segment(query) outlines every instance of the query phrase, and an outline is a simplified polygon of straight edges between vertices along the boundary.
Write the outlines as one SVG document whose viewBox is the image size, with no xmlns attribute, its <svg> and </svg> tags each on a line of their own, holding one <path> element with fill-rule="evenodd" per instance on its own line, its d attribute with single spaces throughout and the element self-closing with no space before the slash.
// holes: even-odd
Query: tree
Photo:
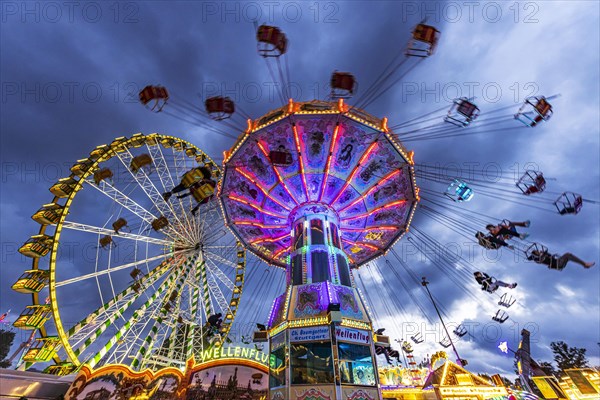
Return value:
<svg viewBox="0 0 600 400">
<path fill-rule="evenodd" d="M 557 372 L 552 364 L 552 363 L 545 361 L 539 361 L 538 364 L 541 370 L 548 376 L 556 376 Z"/>
<path fill-rule="evenodd" d="M 564 341 L 560 341 L 556 342 L 551 342 L 550 346 L 554 354 L 554 360 L 559 370 L 563 370 L 571 368 L 583 368 L 588 366 L 588 361 L 585 356 L 586 350 L 585 348 L 570 347 Z"/>
<path fill-rule="evenodd" d="M 14 340 L 15 332 L 8 331 L 0 328 L 0 368 L 8 368 L 11 364 L 6 358 L 9 352 Z"/>
</svg>

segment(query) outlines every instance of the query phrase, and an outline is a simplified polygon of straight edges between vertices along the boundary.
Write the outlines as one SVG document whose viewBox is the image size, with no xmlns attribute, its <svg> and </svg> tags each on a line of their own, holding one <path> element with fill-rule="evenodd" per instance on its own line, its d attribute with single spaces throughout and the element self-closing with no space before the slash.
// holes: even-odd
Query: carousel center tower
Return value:
<svg viewBox="0 0 600 400">
<path fill-rule="evenodd" d="M 224 174 L 218 191 L 228 226 L 248 250 L 275 267 L 285 268 L 287 275 L 287 290 L 274 301 L 264 338 L 270 344 L 270 399 L 292 399 L 298 393 L 332 399 L 355 398 L 380 399 L 375 353 L 373 329 L 367 308 L 353 280 L 352 270 L 386 253 L 408 231 L 419 196 L 415 182 L 412 156 L 388 128 L 386 119 L 376 118 L 359 109 L 350 107 L 341 100 L 334 102 L 317 101 L 297 102 L 290 100 L 288 104 L 248 123 L 248 128 L 225 155 Z"/>
</svg>

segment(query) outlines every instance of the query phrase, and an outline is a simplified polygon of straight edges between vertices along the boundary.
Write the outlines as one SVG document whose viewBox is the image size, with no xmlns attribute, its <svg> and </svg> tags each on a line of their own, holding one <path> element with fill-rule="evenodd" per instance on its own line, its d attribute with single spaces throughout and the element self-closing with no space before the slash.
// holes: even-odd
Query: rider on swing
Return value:
<svg viewBox="0 0 600 400">
<path fill-rule="evenodd" d="M 478 271 L 474 273 L 475 280 L 482 286 L 482 290 L 484 290 L 490 293 L 494 293 L 499 287 L 506 287 L 512 289 L 516 287 L 517 283 L 508 284 L 502 281 L 498 280 L 494 277 L 489 276 L 488 274 Z"/>
</svg>

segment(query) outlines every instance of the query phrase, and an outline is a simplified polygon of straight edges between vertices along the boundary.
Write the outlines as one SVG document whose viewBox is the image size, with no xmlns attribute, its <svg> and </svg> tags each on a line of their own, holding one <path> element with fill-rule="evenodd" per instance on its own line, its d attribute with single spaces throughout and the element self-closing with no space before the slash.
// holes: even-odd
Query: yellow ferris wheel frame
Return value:
<svg viewBox="0 0 600 400">
<path fill-rule="evenodd" d="M 68 358 L 76 369 L 83 365 L 69 343 L 63 327 L 56 295 L 56 265 L 61 232 L 67 215 L 77 192 L 83 188 L 84 182 L 97 171 L 100 163 L 108 160 L 120 152 L 145 145 L 160 145 L 183 150 L 188 157 L 198 159 L 206 160 L 205 163 L 210 163 L 212 172 L 217 172 L 220 181 L 222 175 L 222 171 L 212 158 L 194 145 L 189 142 L 176 137 L 155 133 L 147 135 L 138 133 L 129 138 L 121 137 L 115 139 L 111 144 L 97 146 L 90 154 L 86 161 L 92 163 L 83 174 L 71 173 L 67 179 L 72 179 L 76 182 L 71 192 L 66 196 L 55 195 L 52 200 L 52 204 L 58 204 L 59 200 L 67 197 L 57 224 L 40 223 L 41 225 L 38 235 L 44 235 L 49 225 L 57 225 L 52 240 L 52 246 L 48 263 L 49 279 L 48 283 L 49 295 L 49 303 L 52 313 L 53 320 L 60 342 Z M 224 316 L 219 332 L 225 339 L 230 331 L 242 294 L 244 283 L 246 260 L 246 250 L 237 240 L 237 261 L 236 276 L 229 305 L 230 312 Z M 41 305 L 39 291 L 32 293 L 32 301 L 34 306 Z M 45 325 L 43 324 L 37 328 L 42 338 L 48 337 Z M 34 257 L 32 263 L 32 270 L 39 270 L 40 257 Z M 55 352 L 52 358 L 57 365 L 63 362 Z M 65 369 L 59 368 L 61 374 L 68 373 L 70 368 Z"/>
</svg>

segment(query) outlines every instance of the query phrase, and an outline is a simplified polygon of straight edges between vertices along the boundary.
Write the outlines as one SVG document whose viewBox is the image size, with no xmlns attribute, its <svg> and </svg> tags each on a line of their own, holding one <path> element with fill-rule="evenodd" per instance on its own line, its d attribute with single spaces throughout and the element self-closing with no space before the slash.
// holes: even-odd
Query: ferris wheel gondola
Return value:
<svg viewBox="0 0 600 400">
<path fill-rule="evenodd" d="M 118 138 L 109 145 L 97 146 L 86 160 L 80 160 L 71 168 L 72 175 L 57 182 L 50 190 L 56 196 L 31 217 L 41 225 L 39 233 L 31 237 L 20 249 L 21 253 L 33 259 L 31 266 L 12 287 L 20 293 L 31 293 L 33 301 L 14 322 L 15 327 L 39 332 L 39 336 L 23 358 L 27 364 L 55 362 L 47 368 L 47 372 L 65 374 L 85 364 L 92 367 L 107 363 L 124 363 L 135 369 L 156 366 L 183 366 L 188 358 L 225 341 L 236 315 L 244 284 L 245 250 L 225 228 L 220 210 L 214 198 L 208 198 L 194 215 L 191 210 L 198 205 L 194 197 L 167 202 L 161 192 L 170 189 L 190 170 L 201 167 L 214 177 L 220 176 L 217 165 L 198 148 L 177 138 L 157 134 L 145 135 L 137 134 L 130 138 Z M 223 316 L 218 328 L 209 332 L 203 328 L 209 316 L 217 313 Z M 90 249 L 83 257 L 68 251 L 74 243 Z M 43 294 L 48 293 L 48 303 L 40 303 Z"/>
</svg>

